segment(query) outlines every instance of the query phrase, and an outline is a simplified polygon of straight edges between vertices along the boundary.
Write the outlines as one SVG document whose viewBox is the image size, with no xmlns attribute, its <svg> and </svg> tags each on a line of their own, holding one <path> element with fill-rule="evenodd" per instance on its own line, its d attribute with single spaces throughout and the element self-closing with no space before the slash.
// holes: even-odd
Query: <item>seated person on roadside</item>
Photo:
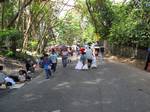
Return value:
<svg viewBox="0 0 150 112">
<path fill-rule="evenodd" d="M 29 58 L 26 60 L 25 59 L 25 64 L 27 72 L 34 72 L 35 71 L 36 63 L 32 60 Z"/>
<path fill-rule="evenodd" d="M 19 74 L 18 79 L 19 77 L 20 82 L 28 81 L 32 79 L 31 78 L 27 73 L 25 70 L 21 69 L 20 71 L 19 69 Z"/>
<path fill-rule="evenodd" d="M 8 77 L 12 79 L 14 80 L 12 81 L 19 82 L 18 76 L 14 75 L 9 75 L 3 71 L 3 67 L 4 66 L 0 65 L 0 76 L 1 74 L 0 78 L 2 75 L 2 77 L 5 76 L 5 78 Z"/>
<path fill-rule="evenodd" d="M 5 83 L 5 80 L 6 76 L 4 72 L 3 74 L 3 67 L 4 66 L 0 65 L 0 85 L 4 83 Z"/>
<path fill-rule="evenodd" d="M 3 67 L 4 66 L 0 65 L 0 85 L 3 84 L 7 85 L 6 86 L 6 87 L 14 85 L 15 83 L 14 79 L 9 76 L 5 75 L 7 74 L 5 72 L 4 74 Z"/>
</svg>

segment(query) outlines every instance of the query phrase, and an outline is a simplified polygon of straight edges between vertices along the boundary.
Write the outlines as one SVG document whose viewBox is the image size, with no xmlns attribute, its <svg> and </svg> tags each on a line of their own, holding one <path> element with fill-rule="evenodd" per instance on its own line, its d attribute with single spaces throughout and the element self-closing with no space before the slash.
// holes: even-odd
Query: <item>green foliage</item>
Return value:
<svg viewBox="0 0 150 112">
<path fill-rule="evenodd" d="M 94 34 L 95 30 L 94 27 L 90 24 L 87 26 L 86 27 L 83 32 L 83 36 L 82 37 L 83 43 L 90 43 L 96 41 L 94 37 L 95 37 L 95 32 Z"/>
<path fill-rule="evenodd" d="M 1 30 L 0 33 L 0 42 L 7 40 L 18 40 L 22 38 L 22 35 L 20 31 L 19 33 L 19 31 L 15 29 L 9 29 L 11 30 L 4 29 L 6 30 Z"/>
<path fill-rule="evenodd" d="M 1 55 L 8 57 L 14 57 L 15 55 L 16 54 L 12 51 L 10 50 L 6 50 L 2 51 L 1 49 L 0 54 Z"/>
<path fill-rule="evenodd" d="M 97 0 L 91 0 L 93 1 L 87 0 L 86 1 L 90 15 L 91 15 L 91 18 L 90 18 L 92 22 L 94 27 L 95 27 L 95 33 L 99 33 L 100 37 L 103 39 L 107 39 L 109 34 L 109 31 L 111 27 L 114 16 L 114 14 L 112 10 L 112 5 L 111 5 L 112 3 L 108 0 L 101 1 Z"/>
<path fill-rule="evenodd" d="M 7 38 L 11 39 L 12 38 L 20 39 L 22 37 L 21 32 L 17 31 L 19 30 L 13 29 L 4 29 L 6 30 L 1 30 L 0 33 L 0 38 L 4 39 Z"/>
<path fill-rule="evenodd" d="M 11 30 L 6 29 L 1 31 L 0 32 L 0 46 L 1 44 L 0 48 L 3 47 L 11 48 L 12 46 L 16 46 L 20 44 L 20 40 L 21 40 L 23 36 L 22 37 L 22 33 L 15 29 L 9 29 Z"/>
<path fill-rule="evenodd" d="M 142 8 L 144 12 L 150 12 L 150 1 L 148 0 L 142 0 Z"/>
<path fill-rule="evenodd" d="M 8 50 L 6 54 L 7 57 L 13 57 L 14 55 L 13 51 Z"/>
<path fill-rule="evenodd" d="M 35 51 L 38 44 L 38 41 L 36 40 L 32 40 L 30 41 L 28 46 L 29 50 Z"/>
<path fill-rule="evenodd" d="M 81 30 L 79 20 L 80 19 L 79 16 L 76 16 L 72 14 L 74 13 L 69 13 L 65 19 L 64 21 L 64 19 L 60 20 L 59 25 L 60 26 L 56 29 L 59 34 L 59 36 L 57 40 L 58 43 L 62 44 L 66 44 L 71 45 L 76 41 L 80 41 L 81 35 Z"/>
<path fill-rule="evenodd" d="M 132 46 L 136 44 L 138 44 L 139 47 L 148 47 L 148 45 L 150 42 L 150 23 L 148 21 L 150 20 L 150 16 L 145 15 L 145 14 L 149 14 L 148 11 L 147 13 L 143 7 L 139 8 L 138 9 L 136 5 L 131 2 L 130 4 L 125 5 L 121 6 L 117 5 L 112 6 L 114 7 L 113 9 L 115 13 L 115 19 L 111 28 L 109 36 L 109 41 L 112 43 L 124 45 Z M 144 1 L 143 3 L 145 3 Z"/>
<path fill-rule="evenodd" d="M 64 0 L 59 0 L 60 2 L 56 0 L 43 1 L 39 0 L 34 0 L 30 3 L 22 10 L 20 10 L 23 5 L 25 5 L 25 0 L 5 0 L 5 3 L 1 3 L 0 20 L 3 20 L 0 24 L 2 29 L 0 31 L 0 47 L 6 47 L 10 50 L 22 47 L 23 42 L 24 40 L 24 47 L 31 51 L 41 49 L 41 51 L 47 46 L 47 39 L 50 45 L 55 44 L 68 44 L 70 45 L 78 42 L 82 43 L 95 42 L 95 33 L 99 35 L 102 39 L 108 39 L 112 43 L 126 45 L 130 46 L 136 43 L 141 47 L 147 47 L 150 42 L 150 0 L 140 0 L 140 3 L 135 3 L 135 0 L 131 0 L 131 3 L 118 4 L 114 4 L 109 0 L 76 0 L 75 5 L 72 9 L 68 10 L 66 15 L 62 18 L 59 16 L 65 11 L 60 11 L 65 7 L 59 4 Z M 12 29 L 7 29 L 8 26 L 14 18 L 13 24 L 11 24 Z M 12 55 L 12 53 L 8 51 L 7 55 Z M 19 11 L 19 15 L 16 17 L 18 11 Z M 24 35 L 21 34 L 24 33 Z"/>
</svg>

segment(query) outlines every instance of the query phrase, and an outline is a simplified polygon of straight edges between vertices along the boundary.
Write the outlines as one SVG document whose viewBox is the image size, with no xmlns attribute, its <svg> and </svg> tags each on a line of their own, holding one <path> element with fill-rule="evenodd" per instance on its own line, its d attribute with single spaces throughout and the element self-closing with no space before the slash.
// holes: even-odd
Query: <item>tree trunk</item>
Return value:
<svg viewBox="0 0 150 112">
<path fill-rule="evenodd" d="M 11 47 L 10 47 L 14 54 L 15 55 L 16 55 L 17 43 L 15 37 L 12 37 L 11 43 Z"/>
<path fill-rule="evenodd" d="M 104 40 L 104 43 L 105 53 L 109 53 L 109 48 L 108 45 L 109 47 L 108 42 L 107 40 Z"/>
<path fill-rule="evenodd" d="M 40 53 L 43 53 L 45 48 L 47 45 L 48 41 L 47 37 L 44 37 L 44 38 L 41 45 L 40 49 Z"/>
<path fill-rule="evenodd" d="M 41 38 L 40 40 L 39 38 L 38 45 L 36 51 L 36 52 L 41 54 L 41 52 L 42 54 L 44 50 L 47 45 L 47 42 L 48 40 L 45 33 Z"/>
<path fill-rule="evenodd" d="M 12 17 L 12 20 L 10 22 L 7 27 L 9 28 L 14 25 L 15 22 L 18 17 L 23 11 L 27 6 L 31 4 L 33 0 L 29 0 L 28 2 L 25 2 L 27 0 L 25 0 L 23 5 L 22 6 L 19 10 L 15 15 L 13 19 Z"/>
<path fill-rule="evenodd" d="M 91 7 L 90 0 L 86 0 L 86 3 L 88 11 L 91 17 L 93 23 L 95 27 L 95 33 L 98 33 L 96 22 L 95 18 L 94 18 L 92 10 L 91 12 Z"/>
<path fill-rule="evenodd" d="M 32 23 L 31 22 L 31 16 L 29 14 L 28 22 L 27 23 L 27 27 L 25 32 L 24 35 L 23 47 L 23 51 L 28 48 L 27 47 L 29 37 L 28 33 Z"/>
<path fill-rule="evenodd" d="M 41 42 L 43 41 L 43 37 L 39 39 L 36 51 L 38 53 L 40 53 Z"/>
</svg>

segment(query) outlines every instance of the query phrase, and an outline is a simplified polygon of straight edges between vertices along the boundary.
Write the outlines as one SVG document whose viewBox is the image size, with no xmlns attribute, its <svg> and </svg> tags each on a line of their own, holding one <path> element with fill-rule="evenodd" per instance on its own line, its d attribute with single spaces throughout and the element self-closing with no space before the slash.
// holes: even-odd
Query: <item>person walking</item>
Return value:
<svg viewBox="0 0 150 112">
<path fill-rule="evenodd" d="M 86 55 L 88 64 L 88 68 L 90 68 L 92 63 L 93 53 L 91 48 L 89 47 L 87 47 L 86 51 Z"/>
<path fill-rule="evenodd" d="M 103 64 L 104 62 L 104 54 L 105 50 L 104 46 L 101 46 L 100 49 L 100 64 Z"/>
<path fill-rule="evenodd" d="M 52 69 L 54 73 L 56 71 L 57 61 L 57 55 L 54 49 L 53 48 L 50 56 L 50 60 L 52 61 Z"/>
<path fill-rule="evenodd" d="M 82 62 L 83 66 L 85 65 L 87 60 L 86 53 L 85 52 L 81 52 L 80 61 Z"/>
<path fill-rule="evenodd" d="M 62 62 L 64 69 L 67 65 L 68 61 L 68 53 L 67 49 L 63 49 L 61 54 L 62 58 Z"/>
<path fill-rule="evenodd" d="M 44 57 L 42 65 L 43 64 L 44 71 L 45 69 L 46 79 L 47 79 L 51 78 L 49 77 L 52 76 L 51 70 L 52 62 L 50 59 L 49 57 L 48 59 L 48 54 L 44 54 Z"/>
<path fill-rule="evenodd" d="M 145 65 L 144 70 L 147 70 L 148 66 L 150 62 L 150 48 L 148 48 L 148 52 L 146 60 L 146 64 Z"/>
<path fill-rule="evenodd" d="M 68 50 L 68 56 L 69 54 L 68 58 L 68 62 L 71 63 L 73 61 L 71 59 L 73 55 L 73 51 L 71 47 L 69 47 Z"/>
</svg>

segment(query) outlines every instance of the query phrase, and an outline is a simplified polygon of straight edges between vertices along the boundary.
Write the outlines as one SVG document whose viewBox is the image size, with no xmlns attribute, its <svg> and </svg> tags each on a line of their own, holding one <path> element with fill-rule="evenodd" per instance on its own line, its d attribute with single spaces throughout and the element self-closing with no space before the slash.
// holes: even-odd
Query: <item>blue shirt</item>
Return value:
<svg viewBox="0 0 150 112">
<path fill-rule="evenodd" d="M 52 65 L 52 61 L 48 58 L 47 58 L 43 60 L 43 66 L 45 70 L 50 69 L 50 68 L 48 67 Z"/>
<path fill-rule="evenodd" d="M 150 48 L 148 48 L 148 52 L 150 52 Z"/>
</svg>

